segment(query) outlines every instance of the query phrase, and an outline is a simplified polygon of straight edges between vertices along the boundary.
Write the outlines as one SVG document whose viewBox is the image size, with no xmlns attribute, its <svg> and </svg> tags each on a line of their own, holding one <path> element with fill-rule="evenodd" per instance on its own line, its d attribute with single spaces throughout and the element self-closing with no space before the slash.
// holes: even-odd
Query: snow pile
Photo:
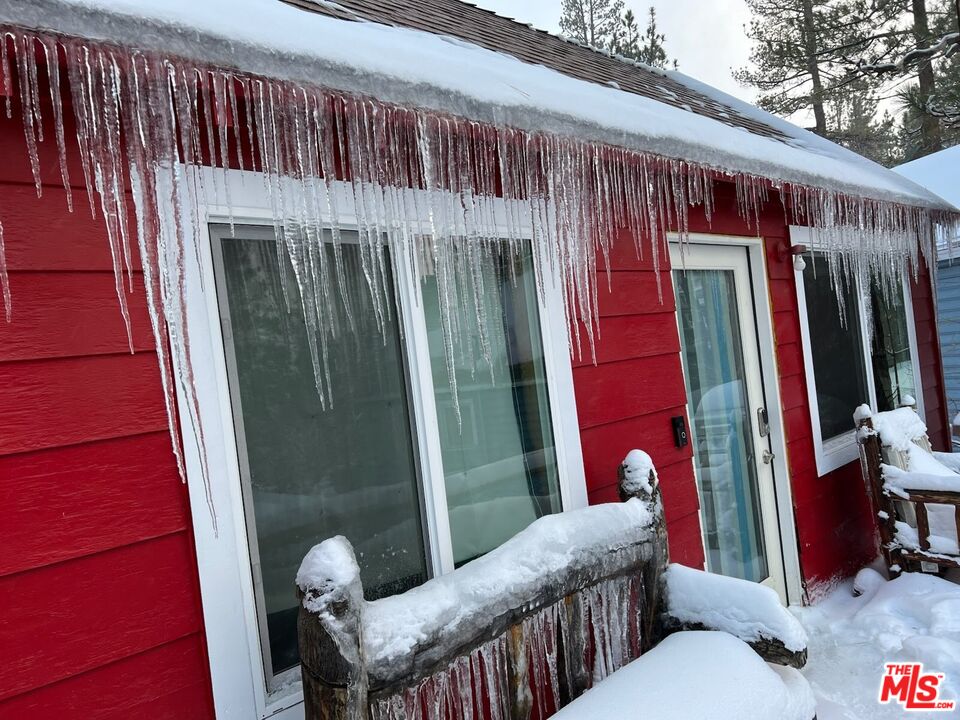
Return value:
<svg viewBox="0 0 960 720">
<path fill-rule="evenodd" d="M 659 480 L 651 457 L 644 451 L 637 449 L 633 449 L 627 455 L 621 464 L 623 475 L 621 487 L 626 494 L 632 496 L 650 496 L 658 484 Z"/>
<path fill-rule="evenodd" d="M 907 489 L 936 491 L 940 490 L 960 492 L 960 477 L 957 473 L 938 461 L 933 455 L 920 448 L 910 449 L 909 456 L 910 471 L 905 471 L 892 465 L 882 464 L 884 488 L 902 496 Z"/>
<path fill-rule="evenodd" d="M 556 714 L 557 720 L 595 720 L 599 719 L 644 720 L 812 720 L 815 713 L 815 701 L 808 684 L 797 670 L 767 664 L 744 642 L 728 634 L 719 632 L 682 632 L 670 636 L 653 649 L 615 673 Z"/>
<path fill-rule="evenodd" d="M 949 470 L 956 473 L 960 474 L 960 454 L 940 452 L 935 450 L 932 454 L 935 460 Z"/>
<path fill-rule="evenodd" d="M 858 425 L 864 420 L 872 417 L 873 413 L 869 405 L 865 404 L 862 404 L 855 409 L 853 416 L 854 422 Z"/>
<path fill-rule="evenodd" d="M 877 695 L 884 662 L 922 662 L 926 672 L 945 673 L 943 699 L 957 698 L 960 690 L 960 586 L 932 575 L 906 573 L 890 582 L 870 568 L 861 571 L 855 581 L 847 581 L 816 606 L 794 610 L 810 638 L 809 659 L 803 671 L 817 696 L 819 720 L 884 720 L 905 717 L 902 705 L 878 705 Z M 851 591 L 854 586 L 863 593 L 857 598 Z M 945 713 L 934 713 L 930 716 L 941 716 Z"/>
<path fill-rule="evenodd" d="M 871 414 L 874 430 L 880 435 L 883 445 L 904 452 L 915 446 L 914 440 L 926 435 L 927 429 L 922 419 L 916 411 L 908 407 L 903 407 L 893 410 Z"/>
<path fill-rule="evenodd" d="M 649 507 L 637 498 L 624 503 L 610 503 L 542 517 L 501 546 L 448 574 L 437 577 L 404 593 L 367 603 L 364 614 L 365 658 L 372 676 L 403 676 L 412 663 L 416 654 L 428 647 L 440 657 L 450 654 L 449 649 L 491 629 L 497 619 L 513 608 L 523 607 L 553 593 L 562 598 L 564 584 L 572 578 L 601 577 L 633 560 L 649 558 L 650 546 L 643 543 L 650 538 L 650 527 L 654 517 Z"/>
<path fill-rule="evenodd" d="M 304 558 L 296 576 L 296 584 L 304 594 L 303 606 L 314 613 L 328 613 L 330 604 L 348 599 L 357 606 L 362 598 L 362 587 L 360 583 L 360 571 L 350 542 L 344 536 L 336 536 L 323 541 L 312 548 Z"/>
<path fill-rule="evenodd" d="M 807 637 L 799 622 L 782 606 L 775 591 L 762 585 L 693 569 L 672 563 L 664 574 L 668 597 L 667 606 L 669 615 L 682 623 L 691 625 L 698 624 L 710 629 L 727 632 L 746 642 L 752 642 L 764 639 L 778 639 L 791 651 L 802 651 L 807 645 Z"/>
</svg>

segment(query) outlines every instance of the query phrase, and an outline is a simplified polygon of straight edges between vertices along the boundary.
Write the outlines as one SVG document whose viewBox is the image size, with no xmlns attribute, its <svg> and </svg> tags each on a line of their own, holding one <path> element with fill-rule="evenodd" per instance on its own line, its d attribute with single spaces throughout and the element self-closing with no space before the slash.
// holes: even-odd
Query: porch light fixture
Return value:
<svg viewBox="0 0 960 720">
<path fill-rule="evenodd" d="M 789 243 L 785 243 L 779 246 L 778 255 L 779 261 L 783 261 L 789 256 L 793 255 L 793 267 L 796 272 L 801 272 L 807 267 L 803 255 L 809 248 L 803 244 L 790 245 Z"/>
</svg>

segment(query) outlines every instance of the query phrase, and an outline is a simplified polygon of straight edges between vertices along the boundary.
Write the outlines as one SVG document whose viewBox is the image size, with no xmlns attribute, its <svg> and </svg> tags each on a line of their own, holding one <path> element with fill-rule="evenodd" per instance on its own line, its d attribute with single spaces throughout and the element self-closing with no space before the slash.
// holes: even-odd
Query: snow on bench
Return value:
<svg viewBox="0 0 960 720">
<path fill-rule="evenodd" d="M 775 591 L 771 588 L 674 564 L 669 566 L 664 575 L 667 596 L 663 622 L 670 629 L 695 630 L 709 628 L 728 633 L 749 643 L 766 658 L 777 657 L 782 665 L 802 666 L 806 658 L 807 636 L 799 621 L 789 613 L 785 612 Z"/>
<path fill-rule="evenodd" d="M 724 632 L 693 631 L 670 635 L 654 649 L 615 673 L 556 714 L 555 720 L 632 720 L 791 720 L 812 720 L 816 711 L 816 699 L 805 679 L 797 669 L 768 664 L 743 641 Z"/>
<path fill-rule="evenodd" d="M 657 475 L 648 455 L 633 450 L 619 467 L 621 502 L 542 517 L 502 546 L 448 574 L 433 579 L 402 594 L 370 602 L 364 601 L 359 568 L 348 540 L 339 536 L 316 545 L 305 557 L 296 580 L 301 604 L 298 627 L 307 720 L 371 717 L 375 720 L 475 718 L 485 706 L 490 720 L 547 716 L 655 646 L 666 633 L 689 627 L 731 631 L 776 662 L 801 667 L 806 658 L 805 637 L 769 589 L 743 581 L 713 578 L 702 572 L 668 565 L 667 540 Z M 737 603 L 744 610 L 718 609 L 711 598 L 722 604 Z M 664 592 L 677 603 L 663 601 Z"/>
<path fill-rule="evenodd" d="M 903 407 L 890 411 L 875 413 L 865 404 L 854 412 L 861 452 L 862 469 L 879 522 L 881 549 L 893 574 L 930 563 L 940 566 L 960 567 L 960 548 L 957 543 L 960 524 L 960 461 L 955 455 L 932 451 L 924 422 L 912 407 Z"/>
</svg>

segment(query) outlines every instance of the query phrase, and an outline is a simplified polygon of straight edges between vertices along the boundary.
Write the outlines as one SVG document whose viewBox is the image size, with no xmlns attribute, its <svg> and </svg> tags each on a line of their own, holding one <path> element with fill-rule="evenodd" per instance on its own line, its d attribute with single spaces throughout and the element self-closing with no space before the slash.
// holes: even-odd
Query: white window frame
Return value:
<svg viewBox="0 0 960 720">
<path fill-rule="evenodd" d="M 858 450 L 852 417 L 854 408 L 850 409 L 850 431 L 828 439 L 822 438 L 808 314 L 806 302 L 804 272 L 795 272 L 796 286 L 805 374 L 818 476 L 823 476 L 858 459 Z M 873 409 L 878 405 L 870 351 L 865 303 L 870 301 L 869 288 L 863 288 L 857 278 L 856 287 L 857 308 L 868 395 L 865 400 Z M 916 390 L 917 412 L 924 418 L 922 380 L 917 348 L 915 320 L 908 276 L 905 269 L 902 282 L 904 306 L 914 374 L 918 386 Z M 802 226 L 790 226 L 790 246 L 803 245 L 814 252 L 818 250 L 810 228 Z"/>
<path fill-rule="evenodd" d="M 231 207 L 214 202 L 200 209 L 199 236 L 195 236 L 192 222 L 183 217 L 180 230 L 185 236 L 186 311 L 189 323 L 195 386 L 207 459 L 211 499 L 217 515 L 218 531 L 214 531 L 202 478 L 196 431 L 186 411 L 189 402 L 178 386 L 178 402 L 197 555 L 201 595 L 216 714 L 219 718 L 297 720 L 304 717 L 299 672 L 291 673 L 290 684 L 272 693 L 267 691 L 238 454 L 217 295 L 209 224 L 229 222 L 272 226 L 273 216 L 260 174 L 202 168 L 203 183 L 208 192 L 222 192 L 224 183 L 229 184 Z M 433 576 L 453 571 L 454 565 L 446 502 L 439 433 L 422 431 L 437 424 L 425 321 L 418 307 L 416 278 L 407 258 L 395 257 L 402 286 L 400 309 L 405 329 L 403 343 L 409 369 L 408 387 L 423 488 L 428 561 Z M 560 272 L 534 250 L 534 269 L 544 283 L 545 295 L 537 298 L 562 508 L 568 510 L 588 505 Z M 337 182 L 332 187 L 338 195 L 338 216 L 342 229 L 357 227 L 352 189 Z M 506 201 L 497 200 L 494 207 L 505 237 L 509 237 Z M 521 237 L 532 238 L 532 226 L 519 228 Z M 512 217 L 529 217 L 529 213 L 512 213 Z M 423 217 L 425 233 L 430 224 Z"/>
</svg>

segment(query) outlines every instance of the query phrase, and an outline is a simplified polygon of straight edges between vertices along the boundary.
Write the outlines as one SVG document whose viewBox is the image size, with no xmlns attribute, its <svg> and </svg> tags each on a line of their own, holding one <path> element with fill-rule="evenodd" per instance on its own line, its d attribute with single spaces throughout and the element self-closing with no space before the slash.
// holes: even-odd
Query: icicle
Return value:
<svg viewBox="0 0 960 720">
<path fill-rule="evenodd" d="M 2 291 L 6 322 L 12 322 L 12 300 L 6 261 L 3 226 L 0 221 L 0 291 Z"/>
<path fill-rule="evenodd" d="M 42 126 L 40 122 L 39 98 L 35 94 L 35 79 L 36 75 L 34 45 L 34 35 L 21 34 L 14 43 L 23 128 L 27 146 L 29 160 L 36 191 L 38 197 L 42 197 L 42 183 L 39 166 L 37 139 L 42 139 Z"/>
<path fill-rule="evenodd" d="M 12 97 L 13 93 L 12 78 L 9 64 L 8 53 L 8 38 L 16 42 L 16 36 L 8 32 L 0 32 L 0 79 L 2 83 L 0 90 L 4 96 L 6 119 L 12 119 Z"/>
<path fill-rule="evenodd" d="M 625 230 L 633 236 L 638 258 L 650 252 L 660 294 L 661 258 L 668 254 L 668 231 L 687 241 L 691 208 L 700 207 L 709 223 L 713 210 L 714 180 L 733 180 L 740 214 L 757 229 L 773 188 L 793 221 L 813 227 L 818 246 L 828 257 L 832 280 L 892 283 L 905 258 L 917 274 L 921 258 L 933 259 L 936 232 L 957 225 L 957 216 L 785 183 L 574 138 L 481 124 L 464 118 L 399 107 L 322 88 L 258 77 L 156 53 L 137 52 L 104 43 L 5 27 L 0 28 L 0 79 L 9 117 L 15 73 L 27 152 L 38 195 L 42 190 L 37 146 L 43 135 L 38 71 L 46 72 L 62 183 L 72 207 L 64 124 L 59 63 L 62 55 L 75 124 L 75 141 L 92 215 L 99 204 L 112 257 L 119 307 L 132 345 L 126 294 L 134 288 L 126 189 L 132 190 L 141 263 L 173 441 L 180 466 L 175 397 L 177 385 L 185 399 L 184 410 L 198 438 L 207 499 L 215 518 L 207 477 L 186 310 L 186 264 L 199 261 L 199 247 L 185 248 L 185 236 L 200 237 L 208 204 L 222 196 L 233 222 L 227 171 L 235 148 L 237 165 L 260 173 L 271 210 L 280 270 L 294 274 L 283 290 L 299 293 L 318 393 L 325 408 L 333 402 L 328 347 L 367 330 L 365 314 L 381 333 L 392 318 L 400 264 L 409 263 L 418 291 L 427 276 L 435 278 L 444 357 L 454 409 L 459 418 L 457 367 L 486 368 L 493 378 L 492 342 L 503 331 L 501 315 L 486 310 L 490 266 L 507 267 L 507 281 L 516 282 L 516 261 L 529 250 L 538 263 L 537 292 L 546 297 L 545 276 L 558 278 L 573 353 L 595 357 L 599 331 L 598 255 L 609 275 L 613 239 Z M 340 192 L 348 188 L 360 243 L 359 267 L 349 267 L 342 249 Z M 609 646 L 603 662 L 612 667 L 622 653 L 623 628 L 597 629 Z M 623 588 L 594 597 L 597 612 L 623 603 Z M 8 319 L 12 305 L 0 242 L 0 280 Z M 351 290 L 350 272 L 365 278 L 363 294 Z M 501 662 L 495 654 L 479 664 L 486 670 Z M 549 646 L 531 649 L 549 661 Z M 560 612 L 560 633 L 569 631 Z M 46 62 L 36 63 L 38 44 Z"/>
<path fill-rule="evenodd" d="M 46 64 L 47 77 L 54 118 L 54 124 L 61 178 L 65 193 L 68 211 L 73 213 L 73 204 L 72 191 L 67 163 L 67 156 L 60 82 L 58 47 L 56 41 L 47 37 L 41 37 L 40 41 L 43 47 Z"/>
</svg>

